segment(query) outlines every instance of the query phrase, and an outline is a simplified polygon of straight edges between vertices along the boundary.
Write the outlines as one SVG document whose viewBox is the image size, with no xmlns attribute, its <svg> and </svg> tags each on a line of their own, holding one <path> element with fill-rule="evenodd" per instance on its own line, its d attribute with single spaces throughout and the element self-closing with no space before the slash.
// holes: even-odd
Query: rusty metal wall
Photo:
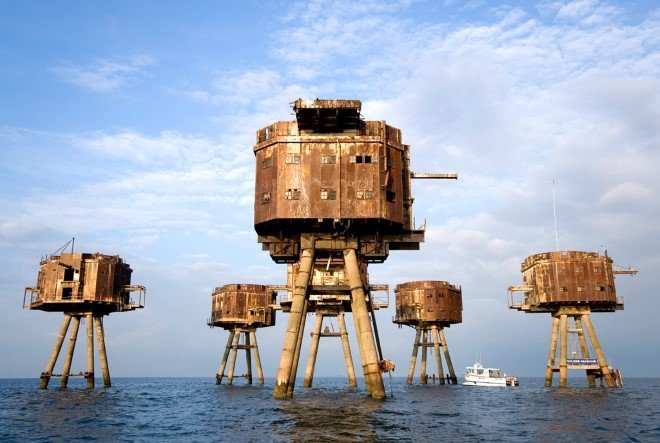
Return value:
<svg viewBox="0 0 660 443">
<path fill-rule="evenodd" d="M 359 129 L 321 134 L 299 130 L 297 121 L 278 122 L 257 131 L 257 143 L 254 148 L 256 161 L 255 212 L 255 227 L 260 235 L 278 235 L 282 229 L 272 222 L 284 222 L 289 230 L 305 230 L 322 220 L 359 221 L 383 225 L 394 231 L 410 229 L 410 212 L 409 207 L 412 203 L 409 184 L 408 146 L 401 144 L 401 131 L 380 121 L 362 121 Z"/>
<path fill-rule="evenodd" d="M 415 325 L 422 323 L 438 324 L 444 326 L 462 322 L 462 289 L 444 281 L 415 281 L 397 285 L 395 289 L 396 307 L 396 316 L 393 322 L 402 324 Z"/>
<path fill-rule="evenodd" d="M 66 311 L 72 309 L 71 303 L 84 303 L 88 306 L 98 302 L 105 304 L 116 304 L 116 308 L 109 307 L 110 311 L 119 310 L 122 304 L 128 303 L 129 293 L 124 291 L 124 287 L 130 285 L 132 271 L 129 265 L 123 262 L 121 258 L 97 253 L 93 254 L 85 253 L 63 253 L 59 256 L 53 256 L 41 262 L 37 286 L 37 295 L 31 307 L 42 309 L 47 305 L 62 305 L 60 310 Z M 46 310 L 55 310 L 52 306 Z"/>
<path fill-rule="evenodd" d="M 523 283 L 532 286 L 533 290 L 526 295 L 526 303 L 533 307 L 537 306 L 541 307 L 550 304 L 608 305 L 617 302 L 611 259 L 593 252 L 571 251 L 562 251 L 537 254 L 530 256 L 522 263 Z"/>
<path fill-rule="evenodd" d="M 215 289 L 212 295 L 211 314 L 210 325 L 231 328 L 236 326 L 255 327 L 266 327 L 275 325 L 275 316 L 274 305 L 276 301 L 276 293 L 264 285 L 252 284 L 229 284 Z"/>
</svg>

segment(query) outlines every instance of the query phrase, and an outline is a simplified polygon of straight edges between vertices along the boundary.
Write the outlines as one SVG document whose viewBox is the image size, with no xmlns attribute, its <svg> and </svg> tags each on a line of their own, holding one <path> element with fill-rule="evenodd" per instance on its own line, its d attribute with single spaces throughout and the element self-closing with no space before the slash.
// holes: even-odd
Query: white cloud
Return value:
<svg viewBox="0 0 660 443">
<path fill-rule="evenodd" d="M 57 75 L 63 80 L 94 92 L 103 93 L 110 92 L 135 82 L 146 75 L 145 68 L 155 63 L 154 59 L 146 55 L 136 55 L 124 60 L 118 61 L 107 59 L 102 59 L 88 65 L 82 66 L 69 63 L 53 67 L 51 71 Z"/>
<path fill-rule="evenodd" d="M 657 204 L 654 193 L 651 189 L 641 184 L 628 182 L 620 184 L 606 192 L 599 200 L 598 204 L 609 206 L 615 208 L 621 208 L 634 206 L 638 206 L 642 207 L 649 204 L 653 205 Z"/>
</svg>

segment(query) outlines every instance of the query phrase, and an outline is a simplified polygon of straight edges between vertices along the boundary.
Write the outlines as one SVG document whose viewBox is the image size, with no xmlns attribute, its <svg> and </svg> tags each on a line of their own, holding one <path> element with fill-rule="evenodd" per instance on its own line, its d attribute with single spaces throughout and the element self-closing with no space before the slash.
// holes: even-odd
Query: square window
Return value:
<svg viewBox="0 0 660 443">
<path fill-rule="evenodd" d="M 365 190 L 364 193 L 364 197 L 365 199 L 369 199 L 373 198 L 373 194 L 372 191 L 368 190 Z"/>
<path fill-rule="evenodd" d="M 386 191 L 386 198 L 387 202 L 391 203 L 395 202 L 395 196 L 396 194 L 392 191 Z"/>
<path fill-rule="evenodd" d="M 286 154 L 285 161 L 288 164 L 300 164 L 301 162 L 301 155 L 299 154 Z"/>
<path fill-rule="evenodd" d="M 262 194 L 262 198 L 261 201 L 263 203 L 269 203 L 270 201 L 270 192 L 266 192 Z"/>
<path fill-rule="evenodd" d="M 365 155 L 364 158 L 364 163 L 371 163 L 371 155 Z"/>
<path fill-rule="evenodd" d="M 336 164 L 336 156 L 334 155 L 323 155 L 321 158 L 322 165 L 323 164 Z"/>
<path fill-rule="evenodd" d="M 364 198 L 364 194 L 363 191 L 356 191 L 356 195 L 357 199 L 362 199 Z"/>
<path fill-rule="evenodd" d="M 268 168 L 272 166 L 272 156 L 267 156 L 269 157 L 264 158 L 262 162 L 262 169 L 264 169 Z"/>
<path fill-rule="evenodd" d="M 361 163 L 363 162 L 363 158 L 362 155 L 356 155 L 355 158 L 355 162 L 357 163 Z"/>
</svg>

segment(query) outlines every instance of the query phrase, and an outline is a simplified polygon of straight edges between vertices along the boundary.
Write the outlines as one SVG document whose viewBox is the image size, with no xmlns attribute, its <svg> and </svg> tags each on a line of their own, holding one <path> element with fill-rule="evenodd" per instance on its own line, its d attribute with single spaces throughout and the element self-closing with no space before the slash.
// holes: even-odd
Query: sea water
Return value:
<svg viewBox="0 0 660 443">
<path fill-rule="evenodd" d="M 366 397 L 363 385 L 350 389 L 345 378 L 314 378 L 314 388 L 304 389 L 297 385 L 293 399 L 283 401 L 272 398 L 273 379 L 266 379 L 265 386 L 247 386 L 244 379 L 235 379 L 233 386 L 215 385 L 215 378 L 114 378 L 112 388 L 84 389 L 84 379 L 71 379 L 68 390 L 57 389 L 58 379 L 51 379 L 52 388 L 45 390 L 38 389 L 39 379 L 0 379 L 0 441 L 62 441 L 91 440 L 114 441 L 313 441 L 395 441 L 399 442 L 456 441 L 660 441 L 660 378 L 626 379 L 623 389 L 592 388 L 577 386 L 566 388 L 544 388 L 542 378 L 521 378 L 520 387 L 508 388 L 405 384 L 405 379 L 385 377 L 388 399 L 380 401 Z"/>
</svg>

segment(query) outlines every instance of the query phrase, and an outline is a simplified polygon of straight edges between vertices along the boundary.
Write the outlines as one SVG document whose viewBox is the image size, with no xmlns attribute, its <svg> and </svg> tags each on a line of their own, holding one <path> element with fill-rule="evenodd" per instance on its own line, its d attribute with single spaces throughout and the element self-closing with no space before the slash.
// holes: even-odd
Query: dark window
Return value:
<svg viewBox="0 0 660 443">
<path fill-rule="evenodd" d="M 297 200 L 300 199 L 300 190 L 298 189 L 288 189 L 285 193 L 285 199 L 293 200 Z"/>
<path fill-rule="evenodd" d="M 335 200 L 336 198 L 336 191 L 333 189 L 322 189 L 321 192 L 321 199 L 324 200 Z"/>
<path fill-rule="evenodd" d="M 63 280 L 66 281 L 73 281 L 74 279 L 74 270 L 71 268 L 66 268 L 65 267 Z"/>
<path fill-rule="evenodd" d="M 364 158 L 364 163 L 371 163 L 371 155 L 365 155 Z"/>
<path fill-rule="evenodd" d="M 363 162 L 363 158 L 362 155 L 356 155 L 355 160 L 356 163 L 361 163 Z"/>
<path fill-rule="evenodd" d="M 386 191 L 386 200 L 391 203 L 395 202 L 395 193 L 391 191 Z"/>
<path fill-rule="evenodd" d="M 288 164 L 300 164 L 301 162 L 301 155 L 299 154 L 286 154 L 285 161 Z"/>
<path fill-rule="evenodd" d="M 64 300 L 68 300 L 72 298 L 72 288 L 62 288 L 62 299 Z"/>
</svg>

